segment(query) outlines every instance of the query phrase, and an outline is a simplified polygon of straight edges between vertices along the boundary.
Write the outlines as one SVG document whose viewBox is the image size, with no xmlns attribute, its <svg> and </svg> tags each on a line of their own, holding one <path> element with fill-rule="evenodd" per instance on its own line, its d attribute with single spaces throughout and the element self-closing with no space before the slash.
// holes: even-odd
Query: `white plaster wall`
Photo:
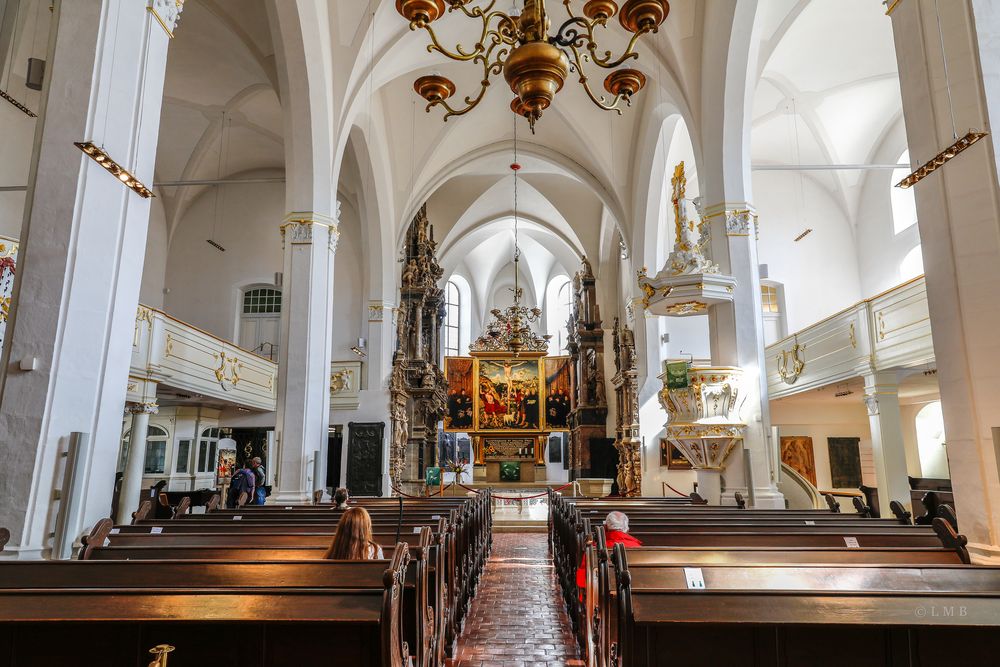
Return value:
<svg viewBox="0 0 1000 667">
<path fill-rule="evenodd" d="M 878 294 L 900 283 L 899 266 L 906 254 L 920 243 L 918 225 L 914 225 L 899 233 L 895 234 L 890 198 L 890 193 L 895 184 L 892 170 L 869 171 L 859 185 L 859 206 L 857 214 L 857 252 L 862 293 L 865 298 Z M 894 164 L 906 147 L 905 129 L 901 120 L 888 132 L 887 137 L 873 153 L 872 161 L 876 163 Z"/>
<path fill-rule="evenodd" d="M 342 204 L 339 226 L 340 236 L 334 262 L 334 289 L 332 355 L 333 360 L 352 360 L 357 358 L 350 348 L 356 344 L 359 337 L 368 337 L 368 331 L 365 282 L 366 271 L 363 254 L 360 223 L 357 210 L 352 204 Z"/>
<path fill-rule="evenodd" d="M 284 217 L 285 186 L 281 183 L 219 186 L 221 217 L 215 228 L 215 240 L 226 248 L 226 252 L 220 252 L 205 242 L 211 237 L 215 212 L 215 196 L 209 189 L 196 199 L 178 224 L 170 240 L 166 269 L 164 308 L 168 314 L 227 340 L 234 340 L 237 329 L 240 291 L 246 285 L 256 283 L 273 283 L 275 273 L 282 271 L 282 254 L 279 227 Z"/>
<path fill-rule="evenodd" d="M 852 227 L 845 214 L 827 190 L 810 178 L 803 179 L 805 211 L 798 205 L 799 178 L 796 172 L 756 171 L 753 176 L 754 197 L 760 217 L 759 262 L 768 265 L 770 279 L 785 284 L 788 332 L 797 331 L 861 300 L 862 296 Z M 797 243 L 793 240 L 807 227 L 814 231 Z"/>
<path fill-rule="evenodd" d="M 0 100 L 0 134 L 3 138 L 3 151 L 4 159 L 0 161 L 0 186 L 25 186 L 28 181 L 28 175 L 34 142 L 35 120 L 27 116 L 5 101 Z M 6 191 L 0 193 L 0 235 L 12 238 L 20 238 L 22 220 L 25 198 L 25 191 Z"/>
<path fill-rule="evenodd" d="M 162 309 L 164 304 L 164 292 L 168 251 L 168 235 L 166 219 L 161 201 L 157 198 L 152 201 L 151 205 L 145 255 L 140 293 L 140 303 L 155 308 Z"/>
</svg>

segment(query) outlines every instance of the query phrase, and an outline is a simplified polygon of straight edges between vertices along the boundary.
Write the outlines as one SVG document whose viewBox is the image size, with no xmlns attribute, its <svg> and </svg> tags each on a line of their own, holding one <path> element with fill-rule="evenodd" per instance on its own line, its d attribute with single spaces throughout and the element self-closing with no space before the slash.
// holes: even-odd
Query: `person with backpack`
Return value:
<svg viewBox="0 0 1000 667">
<path fill-rule="evenodd" d="M 229 491 L 227 495 L 227 507 L 234 510 L 239 504 L 239 498 L 245 491 L 248 504 L 254 500 L 255 476 L 252 470 L 244 466 L 235 470 L 231 476 Z"/>
<path fill-rule="evenodd" d="M 251 461 L 251 467 L 254 475 L 255 489 L 254 497 L 250 504 L 264 505 L 267 494 L 266 483 L 266 473 L 260 457 L 254 457 Z"/>
</svg>

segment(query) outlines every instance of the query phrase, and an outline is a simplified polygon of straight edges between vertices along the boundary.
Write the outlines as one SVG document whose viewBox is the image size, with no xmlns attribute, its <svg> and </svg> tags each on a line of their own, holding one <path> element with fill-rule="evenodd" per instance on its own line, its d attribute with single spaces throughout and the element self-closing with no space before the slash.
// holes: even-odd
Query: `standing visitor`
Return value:
<svg viewBox="0 0 1000 667">
<path fill-rule="evenodd" d="M 254 502 L 251 504 L 264 505 L 267 493 L 265 488 L 266 480 L 266 471 L 262 464 L 262 459 L 259 457 L 254 457 L 251 461 L 251 466 L 255 479 L 255 485 Z"/>
</svg>

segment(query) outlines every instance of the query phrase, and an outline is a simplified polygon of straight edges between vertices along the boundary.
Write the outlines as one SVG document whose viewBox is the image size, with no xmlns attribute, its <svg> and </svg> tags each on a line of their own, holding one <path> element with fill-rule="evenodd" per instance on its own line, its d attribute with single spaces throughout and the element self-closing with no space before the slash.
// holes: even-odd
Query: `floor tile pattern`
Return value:
<svg viewBox="0 0 1000 667">
<path fill-rule="evenodd" d="M 452 667 L 569 667 L 582 664 L 562 601 L 544 533 L 494 533 L 493 550 L 459 640 L 456 660 L 450 663 Z"/>
</svg>

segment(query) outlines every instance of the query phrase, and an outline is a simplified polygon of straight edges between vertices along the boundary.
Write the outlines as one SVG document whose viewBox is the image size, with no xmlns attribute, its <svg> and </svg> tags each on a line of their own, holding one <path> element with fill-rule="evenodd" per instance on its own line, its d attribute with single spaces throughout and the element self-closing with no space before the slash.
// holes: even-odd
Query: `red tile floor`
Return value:
<svg viewBox="0 0 1000 667">
<path fill-rule="evenodd" d="M 545 533 L 494 533 L 493 550 L 459 640 L 456 659 L 449 662 L 450 667 L 549 667 L 582 665 L 569 620 L 565 612 L 548 548 L 547 537 Z"/>
</svg>

